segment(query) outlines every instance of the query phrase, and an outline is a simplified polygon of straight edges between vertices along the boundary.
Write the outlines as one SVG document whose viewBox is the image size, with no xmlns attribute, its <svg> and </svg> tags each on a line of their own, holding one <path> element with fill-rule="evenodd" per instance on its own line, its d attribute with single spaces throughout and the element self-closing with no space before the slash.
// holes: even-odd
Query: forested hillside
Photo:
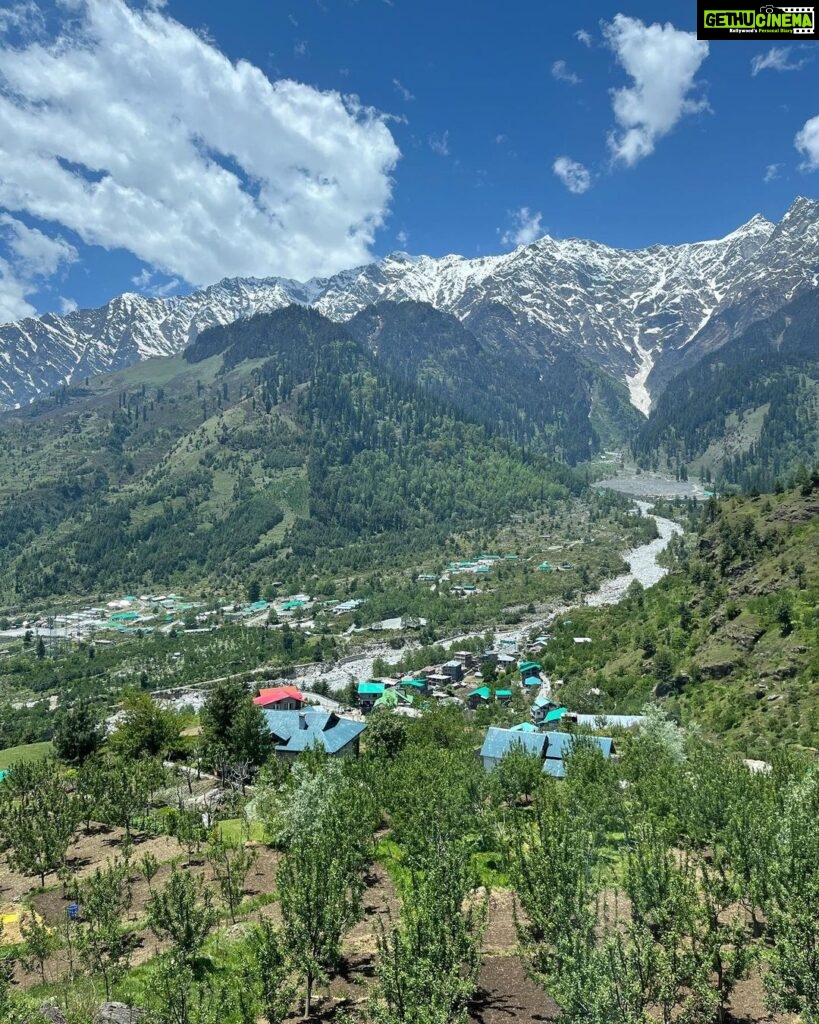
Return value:
<svg viewBox="0 0 819 1024">
<path fill-rule="evenodd" d="M 769 491 L 789 479 L 801 461 L 810 466 L 819 453 L 819 293 L 812 289 L 770 317 L 753 325 L 742 335 L 676 378 L 659 398 L 633 447 L 644 466 L 666 459 L 672 468 L 687 465 L 689 475 L 701 472 L 708 479 L 750 490 Z"/>
<path fill-rule="evenodd" d="M 518 508 L 565 498 L 582 490 L 583 482 L 564 465 L 541 454 L 525 453 L 508 438 L 458 411 L 443 398 L 392 373 L 341 329 L 311 310 L 291 308 L 203 333 L 182 359 L 155 360 L 111 378 L 101 378 L 3 419 L 0 464 L 0 561 L 7 597 L 29 598 L 102 589 L 203 576 L 219 583 L 265 569 L 281 580 L 296 577 L 306 563 L 322 572 L 404 563 L 433 548 L 454 531 L 497 523 Z"/>
<path fill-rule="evenodd" d="M 370 348 L 381 365 L 406 382 L 413 382 L 462 410 L 466 415 L 519 442 L 557 455 L 571 464 L 587 460 L 603 447 L 620 444 L 634 436 L 642 418 L 630 404 L 625 386 L 566 348 L 557 347 L 547 354 L 531 350 L 523 342 L 466 328 L 458 318 L 420 302 L 383 302 L 365 309 L 344 325 L 351 335 Z"/>
</svg>

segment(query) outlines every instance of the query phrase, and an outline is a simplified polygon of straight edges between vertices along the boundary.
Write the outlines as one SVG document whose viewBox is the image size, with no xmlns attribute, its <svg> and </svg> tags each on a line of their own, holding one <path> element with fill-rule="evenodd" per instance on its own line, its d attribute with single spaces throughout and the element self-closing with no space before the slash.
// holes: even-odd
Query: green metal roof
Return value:
<svg viewBox="0 0 819 1024">
<path fill-rule="evenodd" d="M 532 662 L 519 662 L 518 667 L 521 672 L 530 673 L 535 670 L 540 670 L 542 666 L 538 663 Z"/>
<path fill-rule="evenodd" d="M 477 696 L 485 700 L 489 700 L 491 696 L 491 692 L 489 686 L 483 686 L 472 691 L 466 696 L 469 698 Z"/>
<path fill-rule="evenodd" d="M 550 723 L 559 720 L 567 714 L 568 714 L 568 709 L 564 707 L 559 707 L 548 712 L 545 719 L 546 723 Z"/>
<path fill-rule="evenodd" d="M 495 691 L 497 697 L 512 697 L 512 689 L 499 689 Z"/>
<path fill-rule="evenodd" d="M 539 731 L 537 727 L 531 723 L 527 722 L 523 722 L 511 727 L 511 731 L 530 733 L 536 733 Z"/>
</svg>

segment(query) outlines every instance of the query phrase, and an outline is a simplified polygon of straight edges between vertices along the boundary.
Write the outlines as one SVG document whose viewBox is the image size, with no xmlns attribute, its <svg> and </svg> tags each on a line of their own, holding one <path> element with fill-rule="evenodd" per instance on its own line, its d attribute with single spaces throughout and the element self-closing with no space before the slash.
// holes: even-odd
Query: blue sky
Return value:
<svg viewBox="0 0 819 1024">
<path fill-rule="evenodd" d="M 563 5 L 452 0 L 275 0 L 153 0 L 73 0 L 59 4 L 22 0 L 0 9 L 0 318 L 100 304 L 124 290 L 169 294 L 237 274 L 307 276 L 327 273 L 397 249 L 434 255 L 498 253 L 546 232 L 631 247 L 721 236 L 758 213 L 778 220 L 796 195 L 819 195 L 819 45 L 695 41 L 695 2 L 663 4 L 660 26 L 656 3 L 626 2 Z"/>
</svg>

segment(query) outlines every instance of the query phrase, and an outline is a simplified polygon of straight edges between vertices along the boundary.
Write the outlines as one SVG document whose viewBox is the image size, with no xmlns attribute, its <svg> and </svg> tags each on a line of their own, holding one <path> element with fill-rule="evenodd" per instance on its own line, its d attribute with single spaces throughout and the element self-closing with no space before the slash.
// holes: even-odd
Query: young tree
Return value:
<svg viewBox="0 0 819 1024">
<path fill-rule="evenodd" d="M 245 1016 L 250 1024 L 255 1024 L 259 1011 L 268 1024 L 282 1024 L 289 1017 L 296 994 L 296 986 L 292 980 L 292 966 L 287 956 L 282 934 L 268 919 L 263 919 L 250 933 L 246 939 L 244 954 L 241 959 L 243 984 L 240 989 L 248 998 L 242 1001 L 245 1006 Z"/>
<path fill-rule="evenodd" d="M 55 930 L 47 925 L 42 918 L 32 912 L 22 920 L 20 928 L 25 945 L 22 960 L 27 969 L 32 970 L 36 967 L 40 975 L 42 983 L 46 984 L 46 976 L 45 965 L 49 958 L 60 946 L 60 940 Z"/>
<path fill-rule="evenodd" d="M 474 993 L 481 962 L 479 948 L 486 919 L 486 900 L 477 898 L 467 849 L 437 842 L 430 850 L 426 870 L 413 872 L 403 889 L 400 922 L 386 927 L 382 923 L 378 941 L 377 985 L 372 1017 L 377 1024 L 464 1024 L 468 1018 L 468 1004 Z"/>
<path fill-rule="evenodd" d="M 135 820 L 147 811 L 150 774 L 145 762 L 131 762 L 115 757 L 108 756 L 103 761 L 101 771 L 105 781 L 101 810 L 111 824 L 118 825 L 125 829 L 126 837 L 130 838 Z"/>
<path fill-rule="evenodd" d="M 314 982 L 325 978 L 338 962 L 342 935 L 360 917 L 364 867 L 371 852 L 374 817 L 371 796 L 352 768 L 350 776 L 340 776 L 328 801 L 320 785 L 309 785 L 304 792 L 301 811 L 287 830 L 287 850 L 280 865 L 277 879 L 282 912 L 284 939 L 305 982 L 305 1016 L 309 1016 Z M 324 774 L 319 771 L 314 778 L 320 781 Z"/>
<path fill-rule="evenodd" d="M 93 819 L 105 802 L 107 787 L 107 777 L 105 769 L 105 763 L 96 757 L 91 757 L 83 763 L 76 775 L 75 784 L 75 791 L 78 804 L 78 809 L 81 819 L 85 824 L 86 832 L 90 832 Z"/>
<path fill-rule="evenodd" d="M 256 859 L 255 852 L 242 846 L 232 845 L 221 840 L 217 840 L 210 845 L 207 855 L 224 902 L 234 923 L 236 919 L 236 911 L 242 900 L 246 878 Z"/>
<path fill-rule="evenodd" d="M 172 943 L 175 955 L 179 962 L 191 967 L 195 962 L 208 935 L 217 921 L 212 905 L 212 895 L 210 890 L 188 873 L 174 870 L 164 889 L 153 896 L 148 904 L 148 922 L 155 935 L 160 938 L 168 937 Z"/>
<path fill-rule="evenodd" d="M 16 798 L 6 802 L 1 826 L 4 844 L 10 847 L 7 857 L 11 866 L 20 871 L 39 875 L 43 887 L 47 875 L 64 865 L 67 850 L 75 831 L 78 819 L 77 803 L 68 791 L 63 778 L 53 762 L 44 762 L 33 773 L 25 773 L 32 787 L 22 792 L 19 776 L 15 781 L 11 772 L 12 784 L 8 794 L 16 793 Z"/>
<path fill-rule="evenodd" d="M 80 903 L 82 923 L 78 936 L 78 946 L 80 957 L 90 974 L 102 976 L 105 988 L 106 998 L 110 998 L 113 985 L 124 976 L 130 964 L 131 946 L 131 935 L 123 925 L 122 918 L 131 905 L 131 890 L 126 868 L 121 862 L 116 861 L 104 869 L 97 869 L 92 876 L 80 884 Z"/>
</svg>

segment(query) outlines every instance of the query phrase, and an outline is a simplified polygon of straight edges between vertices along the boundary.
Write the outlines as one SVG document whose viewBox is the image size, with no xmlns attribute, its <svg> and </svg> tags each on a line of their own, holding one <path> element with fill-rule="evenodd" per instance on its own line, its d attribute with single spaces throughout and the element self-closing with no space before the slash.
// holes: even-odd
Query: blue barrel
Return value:
<svg viewBox="0 0 819 1024">
<path fill-rule="evenodd" d="M 68 905 L 67 912 L 70 921 L 74 921 L 77 919 L 79 912 L 79 905 L 75 902 Z"/>
</svg>

